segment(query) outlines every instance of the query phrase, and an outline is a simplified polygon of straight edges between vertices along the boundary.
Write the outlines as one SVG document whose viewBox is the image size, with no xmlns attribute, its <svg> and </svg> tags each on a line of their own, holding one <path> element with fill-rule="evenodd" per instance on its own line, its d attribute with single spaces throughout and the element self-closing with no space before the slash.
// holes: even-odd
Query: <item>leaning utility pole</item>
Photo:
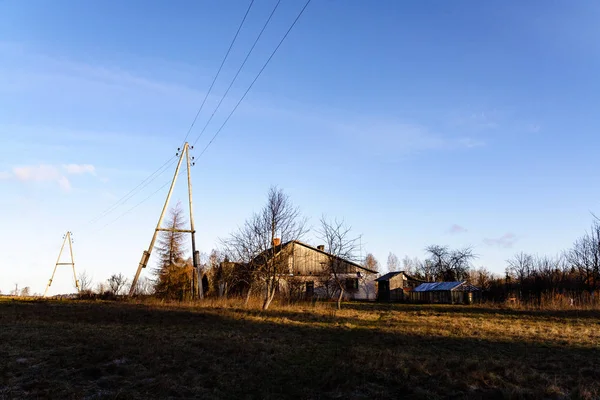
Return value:
<svg viewBox="0 0 600 400">
<path fill-rule="evenodd" d="M 178 153 L 179 159 L 169 191 L 149 246 L 148 250 L 144 251 L 130 288 L 129 295 L 133 296 L 142 269 L 146 268 L 158 234 L 160 231 L 179 232 L 191 233 L 192 249 L 193 270 L 192 283 L 192 298 L 203 298 L 202 286 L 199 277 L 199 253 L 196 249 L 195 242 L 195 232 L 193 216 L 192 197 L 191 170 L 191 165 L 194 165 L 193 158 L 189 156 L 189 151 L 192 147 L 186 142 L 182 150 L 178 147 Z M 167 210 L 184 156 L 186 157 L 187 171 L 188 190 L 190 217 L 190 229 L 161 228 L 162 221 Z"/>
<path fill-rule="evenodd" d="M 68 231 L 63 237 L 64 238 L 52 275 L 47 285 L 46 289 L 44 293 L 44 297 L 46 296 L 47 292 L 53 281 L 57 267 L 60 265 L 71 265 L 72 267 L 75 284 L 78 291 L 80 290 L 79 283 L 76 276 L 72 245 L 72 237 L 71 239 L 72 232 Z M 69 246 L 71 262 L 67 263 L 61 263 L 60 260 L 66 242 L 69 242 Z"/>
</svg>

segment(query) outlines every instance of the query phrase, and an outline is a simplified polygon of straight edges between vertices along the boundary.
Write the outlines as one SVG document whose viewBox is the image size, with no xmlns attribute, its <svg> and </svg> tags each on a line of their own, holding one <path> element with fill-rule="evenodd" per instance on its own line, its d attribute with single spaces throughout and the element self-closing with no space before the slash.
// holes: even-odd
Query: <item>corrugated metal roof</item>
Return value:
<svg viewBox="0 0 600 400">
<path fill-rule="evenodd" d="M 424 283 L 420 285 L 412 290 L 416 292 L 439 291 L 447 291 L 455 289 L 465 283 L 461 281 L 456 281 L 454 282 L 438 282 Z"/>
</svg>

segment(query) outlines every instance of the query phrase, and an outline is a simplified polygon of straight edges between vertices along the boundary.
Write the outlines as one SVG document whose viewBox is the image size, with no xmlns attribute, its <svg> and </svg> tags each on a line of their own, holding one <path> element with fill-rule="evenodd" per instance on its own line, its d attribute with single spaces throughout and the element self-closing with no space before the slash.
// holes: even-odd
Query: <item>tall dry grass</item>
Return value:
<svg viewBox="0 0 600 400">
<path fill-rule="evenodd" d="M 600 310 L 600 295 L 587 292 L 580 292 L 578 293 L 545 293 L 537 298 L 521 299 L 517 297 L 509 299 L 502 303 L 492 302 L 486 302 L 485 305 L 491 307 L 507 307 L 512 309 L 533 310 L 563 311 L 572 310 Z"/>
</svg>

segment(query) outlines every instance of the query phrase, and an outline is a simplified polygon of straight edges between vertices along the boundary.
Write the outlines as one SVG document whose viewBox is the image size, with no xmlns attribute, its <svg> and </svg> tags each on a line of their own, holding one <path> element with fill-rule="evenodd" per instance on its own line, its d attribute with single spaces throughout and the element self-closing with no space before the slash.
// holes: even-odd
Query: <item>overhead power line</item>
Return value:
<svg viewBox="0 0 600 400">
<path fill-rule="evenodd" d="M 109 214 L 113 212 L 123 204 L 124 204 L 155 179 L 165 171 L 160 172 L 157 176 L 156 174 L 170 162 L 174 162 L 173 157 L 168 160 L 139 184 L 131 190 L 115 203 L 100 214 L 88 222 L 85 226 L 95 223 Z M 233 38 L 223 59 L 199 108 L 184 138 L 183 143 L 185 143 L 199 116 L 211 92 L 230 53 L 232 48 L 238 37 L 242 27 L 245 22 L 250 10 L 253 6 L 254 0 L 251 0 L 242 20 L 239 25 Z"/>
<path fill-rule="evenodd" d="M 282 0 L 278 0 L 276 4 L 273 9 L 254 42 L 237 71 L 223 95 L 206 123 L 198 136 L 194 142 L 194 145 L 199 140 L 205 131 L 223 102 L 249 58 L 257 44 L 266 28 L 271 20 L 281 1 Z"/>
<path fill-rule="evenodd" d="M 147 201 L 166 187 L 172 182 L 172 177 L 157 189 L 145 198 L 123 213 L 113 220 L 109 222 L 95 232 L 98 232 L 113 224 L 128 214 L 141 205 Z M 183 173 L 187 171 L 184 169 L 176 176 L 179 177 Z"/>
<path fill-rule="evenodd" d="M 202 151 L 198 156 L 198 158 L 202 156 L 214 141 L 219 134 L 237 109 L 269 63 L 280 47 L 296 24 L 302 15 L 309 4 L 310 4 L 311 0 L 307 0 L 307 1 L 291 25 L 282 38 L 258 73 L 225 120 L 205 147 Z"/>
<path fill-rule="evenodd" d="M 220 133 L 260 76 L 300 18 L 312 0 L 307 1 L 293 22 L 258 73 L 222 124 L 202 151 L 199 156 L 202 156 Z M 95 223 L 114 211 L 138 193 L 166 171 L 175 161 L 173 156 L 115 203 L 99 215 L 88 222 L 88 224 Z M 242 20 L 239 25 L 225 55 L 197 112 L 185 136 L 183 143 L 187 140 L 216 82 L 245 22 L 255 0 L 251 0 Z M 250 49 L 223 96 L 200 134 L 193 143 L 196 144 L 224 100 L 251 54 L 282 0 L 278 0 L 276 4 Z M 112 224 L 129 213 L 166 187 L 170 181 L 168 181 L 144 199 L 112 221 L 100 229 L 104 229 L 107 226 Z"/>
<path fill-rule="evenodd" d="M 254 0 L 251 1 L 237 30 L 222 61 L 202 102 L 185 136 L 183 143 L 185 143 L 197 120 L 205 104 L 224 65 L 238 36 L 243 25 L 254 2 Z"/>
<path fill-rule="evenodd" d="M 101 213 L 87 222 L 85 226 L 93 224 L 112 212 L 117 209 L 120 205 L 124 204 L 135 195 L 153 181 L 165 172 L 175 161 L 175 155 L 169 159 L 157 169 L 122 197 Z"/>
</svg>

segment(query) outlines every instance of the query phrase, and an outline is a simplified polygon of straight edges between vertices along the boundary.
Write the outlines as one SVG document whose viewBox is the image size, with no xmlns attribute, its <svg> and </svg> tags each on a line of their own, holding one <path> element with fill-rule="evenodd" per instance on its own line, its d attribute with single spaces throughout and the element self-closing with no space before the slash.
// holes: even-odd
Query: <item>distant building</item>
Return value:
<svg viewBox="0 0 600 400">
<path fill-rule="evenodd" d="M 299 241 L 295 240 L 275 246 L 278 262 L 287 265 L 287 273 L 281 276 L 281 290 L 290 289 L 300 293 L 307 297 L 317 297 L 321 298 L 334 297 L 337 291 L 336 285 L 333 281 L 333 274 L 329 273 L 327 266 L 332 255 L 326 252 L 323 245 L 315 247 Z M 344 298 L 348 300 L 375 300 L 375 285 L 374 278 L 378 272 L 367 268 L 355 262 L 334 256 L 336 260 L 336 269 L 338 278 L 344 284 Z"/>
<path fill-rule="evenodd" d="M 408 300 L 408 293 L 414 288 L 425 281 L 420 280 L 410 276 L 403 271 L 397 271 L 395 272 L 390 272 L 376 279 L 377 285 L 377 300 L 381 302 L 387 302 L 404 301 Z"/>
<path fill-rule="evenodd" d="M 332 255 L 326 252 L 323 245 L 315 247 L 296 240 L 281 243 L 276 238 L 274 247 L 258 255 L 251 264 L 260 265 L 271 261 L 271 257 L 275 258 L 278 265 L 283 266 L 279 279 L 279 292 L 293 294 L 297 297 L 308 298 L 334 298 L 340 293 L 333 276 L 327 268 Z M 337 257 L 335 259 L 337 276 L 344 286 L 344 300 L 376 300 L 375 278 L 378 272 L 365 267 L 355 262 Z M 228 267 L 241 271 L 249 269 L 242 264 L 234 263 L 222 263 L 222 269 Z M 244 289 L 243 284 L 237 287 L 236 292 L 240 293 Z M 217 281 L 221 281 L 220 277 L 216 277 Z M 230 292 L 234 291 L 232 287 Z"/>
<path fill-rule="evenodd" d="M 435 282 L 423 283 L 412 290 L 409 295 L 411 302 L 430 303 L 461 304 L 471 304 L 480 301 L 481 297 L 481 290 L 475 286 L 471 285 L 464 281 L 457 281 L 455 282 Z"/>
</svg>

